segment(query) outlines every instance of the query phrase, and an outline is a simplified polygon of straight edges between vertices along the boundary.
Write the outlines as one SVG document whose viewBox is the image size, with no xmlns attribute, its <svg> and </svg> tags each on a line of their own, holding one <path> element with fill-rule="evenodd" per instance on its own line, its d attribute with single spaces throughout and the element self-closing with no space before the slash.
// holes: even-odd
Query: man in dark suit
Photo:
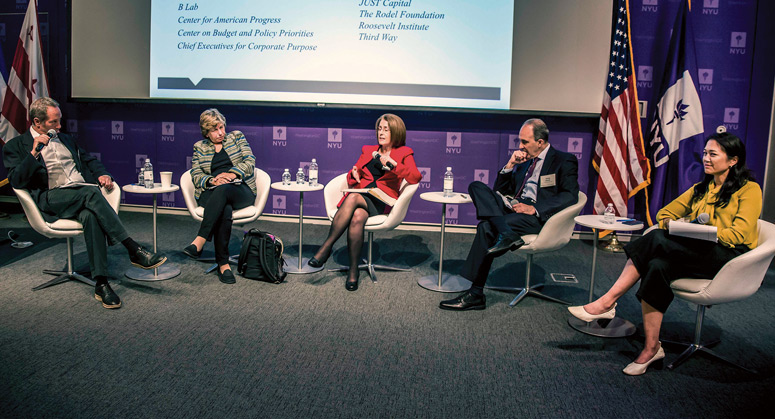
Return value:
<svg viewBox="0 0 775 419">
<path fill-rule="evenodd" d="M 114 186 L 112 177 L 98 160 L 76 144 L 73 138 L 65 134 L 47 135 L 52 131 L 59 132 L 62 113 L 57 102 L 50 98 L 39 98 L 31 104 L 29 113 L 32 124 L 29 130 L 9 141 L 3 148 L 3 161 L 13 188 L 28 190 L 47 222 L 60 218 L 72 218 L 82 222 L 92 276 L 96 282 L 95 297 L 106 308 L 119 308 L 122 302 L 108 284 L 107 244 L 121 243 L 127 248 L 132 264 L 147 269 L 155 268 L 166 262 L 166 257 L 147 251 L 130 238 L 117 215 L 100 191 L 100 187 L 111 190 Z"/>
<path fill-rule="evenodd" d="M 550 146 L 548 139 L 549 131 L 541 119 L 528 119 L 519 131 L 520 149 L 514 152 L 506 165 L 498 174 L 493 190 L 483 183 L 476 181 L 469 185 L 469 192 L 477 211 L 477 219 L 481 220 L 477 227 L 476 236 L 460 274 L 472 282 L 471 288 L 456 298 L 440 302 L 440 308 L 450 310 L 484 309 L 487 305 L 483 290 L 493 259 L 525 244 L 520 237 L 526 234 L 537 234 L 548 219 L 557 212 L 577 202 L 578 198 L 578 161 L 574 155 L 557 150 Z"/>
</svg>

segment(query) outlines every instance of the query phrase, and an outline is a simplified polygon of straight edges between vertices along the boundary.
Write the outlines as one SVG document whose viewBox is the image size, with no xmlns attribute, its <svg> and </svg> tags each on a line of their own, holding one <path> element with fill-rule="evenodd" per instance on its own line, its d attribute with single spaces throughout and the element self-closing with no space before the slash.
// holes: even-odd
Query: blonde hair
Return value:
<svg viewBox="0 0 775 419">
<path fill-rule="evenodd" d="M 391 136 L 391 147 L 398 147 L 406 145 L 406 128 L 402 119 L 398 115 L 388 113 L 379 117 L 374 128 L 378 131 L 380 122 L 383 120 L 387 122 Z"/>
<path fill-rule="evenodd" d="M 207 139 L 209 133 L 213 130 L 220 124 L 226 125 L 226 120 L 223 114 L 222 114 L 215 108 L 211 108 L 202 112 L 199 123 L 201 132 L 203 137 Z"/>
</svg>

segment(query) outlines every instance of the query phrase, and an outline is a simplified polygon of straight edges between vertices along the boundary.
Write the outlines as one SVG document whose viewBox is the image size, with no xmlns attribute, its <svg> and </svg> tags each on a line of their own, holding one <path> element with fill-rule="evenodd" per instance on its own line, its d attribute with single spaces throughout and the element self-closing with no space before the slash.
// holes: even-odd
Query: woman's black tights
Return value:
<svg viewBox="0 0 775 419">
<path fill-rule="evenodd" d="M 360 256 L 363 244 L 364 227 L 368 218 L 368 207 L 365 200 L 360 194 L 354 193 L 350 193 L 339 208 L 332 221 L 328 236 L 316 253 L 314 257 L 321 262 L 327 260 L 331 253 L 334 244 L 342 235 L 347 228 L 348 232 L 347 239 L 350 262 L 350 269 L 348 279 L 357 279 L 359 275 L 358 266 L 360 262 Z"/>
</svg>

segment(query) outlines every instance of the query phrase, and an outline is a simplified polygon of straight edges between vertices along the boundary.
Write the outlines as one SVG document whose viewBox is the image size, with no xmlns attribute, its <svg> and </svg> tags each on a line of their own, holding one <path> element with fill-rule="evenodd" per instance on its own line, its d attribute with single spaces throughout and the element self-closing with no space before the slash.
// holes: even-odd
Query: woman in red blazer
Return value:
<svg viewBox="0 0 775 419">
<path fill-rule="evenodd" d="M 410 184 L 417 184 L 422 178 L 415 164 L 412 149 L 406 145 L 406 127 L 401 118 L 393 114 L 386 114 L 377 119 L 376 126 L 378 145 L 367 145 L 362 148 L 362 154 L 347 176 L 347 180 L 349 188 L 377 188 L 394 198 L 398 197 L 402 181 L 406 180 Z M 368 194 L 349 193 L 340 202 L 327 238 L 308 264 L 313 267 L 322 267 L 331 254 L 334 243 L 348 230 L 347 238 L 350 261 L 349 275 L 344 287 L 349 291 L 355 291 L 358 287 L 360 255 L 363 243 L 364 226 L 369 216 L 388 213 L 391 208 L 379 199 Z"/>
</svg>

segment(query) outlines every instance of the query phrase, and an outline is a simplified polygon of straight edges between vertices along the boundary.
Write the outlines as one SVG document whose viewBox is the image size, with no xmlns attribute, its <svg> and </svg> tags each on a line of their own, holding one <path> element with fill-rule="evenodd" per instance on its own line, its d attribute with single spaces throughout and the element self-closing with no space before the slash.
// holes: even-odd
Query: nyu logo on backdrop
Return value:
<svg viewBox="0 0 775 419">
<path fill-rule="evenodd" d="M 462 149 L 462 136 L 460 132 L 447 132 L 446 151 L 447 154 L 460 154 Z"/>
<path fill-rule="evenodd" d="M 643 0 L 642 3 L 642 11 L 647 12 L 657 12 L 658 10 L 658 0 Z"/>
<path fill-rule="evenodd" d="M 429 189 L 431 186 L 431 168 L 427 167 L 418 167 L 418 171 L 422 174 L 422 178 L 418 186 L 418 188 L 423 189 Z"/>
<path fill-rule="evenodd" d="M 459 213 L 457 204 L 448 204 L 446 207 L 446 224 L 458 224 L 458 215 Z"/>
<path fill-rule="evenodd" d="M 78 121 L 75 119 L 68 119 L 67 122 L 67 127 L 68 133 L 73 134 L 77 133 L 78 131 Z"/>
<path fill-rule="evenodd" d="M 124 141 L 124 126 L 123 121 L 111 121 L 111 139 L 115 141 Z"/>
<path fill-rule="evenodd" d="M 0 23 L 0 40 L 1 40 L 5 41 L 6 29 L 5 23 Z"/>
<path fill-rule="evenodd" d="M 518 135 L 512 134 L 510 134 L 509 136 L 508 145 L 508 150 L 510 155 L 513 151 L 520 149 L 520 143 Z"/>
<path fill-rule="evenodd" d="M 732 32 L 730 40 L 730 48 L 729 53 L 735 55 L 744 55 L 746 52 L 746 42 L 747 32 Z"/>
<path fill-rule="evenodd" d="M 474 172 L 474 181 L 479 181 L 485 184 L 489 185 L 489 170 L 483 169 L 475 169 Z"/>
<path fill-rule="evenodd" d="M 287 137 L 287 127 L 283 126 L 273 126 L 272 137 L 272 145 L 280 147 L 286 147 L 287 143 L 286 139 Z"/>
<path fill-rule="evenodd" d="M 704 0 L 702 13 L 706 15 L 718 15 L 719 1 L 720 0 Z"/>
<path fill-rule="evenodd" d="M 88 154 L 94 157 L 99 161 L 103 161 L 101 159 L 101 153 L 95 152 L 90 152 Z"/>
<path fill-rule="evenodd" d="M 328 136 L 327 149 L 342 149 L 342 132 L 341 128 L 328 128 Z"/>
<path fill-rule="evenodd" d="M 286 214 L 286 195 L 274 195 L 272 200 L 273 208 L 273 214 Z"/>
<path fill-rule="evenodd" d="M 187 156 L 186 159 L 186 166 L 187 170 L 190 170 L 192 167 L 192 156 Z"/>
<path fill-rule="evenodd" d="M 175 205 L 175 194 L 174 192 L 170 192 L 168 193 L 163 193 L 162 196 L 162 206 L 169 207 L 174 207 Z"/>
<path fill-rule="evenodd" d="M 174 122 L 162 122 L 162 131 L 161 142 L 174 142 L 174 133 L 175 131 Z"/>
<path fill-rule="evenodd" d="M 724 123 L 728 130 L 737 130 L 738 128 L 740 109 L 738 108 L 725 108 L 724 113 Z"/>
<path fill-rule="evenodd" d="M 583 146 L 583 138 L 577 137 L 568 137 L 568 146 L 567 151 L 575 155 L 578 160 L 582 160 Z"/>
<path fill-rule="evenodd" d="M 147 155 L 143 154 L 136 154 L 135 157 L 135 167 L 138 169 L 144 166 L 145 161 L 148 157 Z"/>
<path fill-rule="evenodd" d="M 637 85 L 638 88 L 652 88 L 653 72 L 653 66 L 638 66 Z"/>
<path fill-rule="evenodd" d="M 714 69 L 706 69 L 701 68 L 698 69 L 699 83 L 699 91 L 711 91 L 713 87 L 713 77 Z"/>
<path fill-rule="evenodd" d="M 305 181 L 308 181 L 309 167 L 311 163 L 312 162 L 301 162 L 300 161 L 299 166 L 303 171 L 305 177 Z"/>
</svg>

